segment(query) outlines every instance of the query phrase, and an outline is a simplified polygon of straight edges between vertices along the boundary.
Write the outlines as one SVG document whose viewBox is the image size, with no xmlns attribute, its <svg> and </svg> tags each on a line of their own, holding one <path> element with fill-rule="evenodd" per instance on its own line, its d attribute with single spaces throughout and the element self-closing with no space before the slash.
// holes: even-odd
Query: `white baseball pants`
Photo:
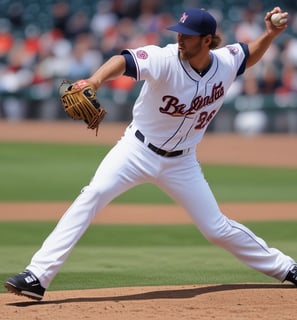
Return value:
<svg viewBox="0 0 297 320">
<path fill-rule="evenodd" d="M 156 154 L 134 136 L 135 129 L 128 127 L 123 138 L 117 143 L 100 164 L 91 182 L 82 191 L 60 220 L 55 228 L 47 238 L 40 249 L 36 252 L 27 268 L 37 276 L 43 287 L 47 288 L 77 242 L 89 226 L 94 216 L 111 201 L 116 197 L 130 188 L 142 183 L 149 182 L 154 183 L 167 193 L 186 210 L 201 233 L 211 242 L 226 249 L 245 264 L 278 280 L 283 281 L 290 268 L 295 262 L 291 257 L 285 255 L 277 249 L 268 247 L 264 240 L 258 237 L 243 225 L 229 219 L 221 212 L 217 203 L 196 159 L 196 153 L 194 149 L 185 155 L 169 158 L 163 157 Z"/>
</svg>

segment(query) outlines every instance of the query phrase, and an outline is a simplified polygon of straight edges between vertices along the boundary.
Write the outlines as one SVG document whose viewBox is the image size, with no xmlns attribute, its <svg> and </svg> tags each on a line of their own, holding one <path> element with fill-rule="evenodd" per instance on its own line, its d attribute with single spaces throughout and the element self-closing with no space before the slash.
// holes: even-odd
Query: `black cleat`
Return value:
<svg viewBox="0 0 297 320">
<path fill-rule="evenodd" d="M 285 280 L 290 282 L 296 285 L 297 287 L 297 264 L 295 265 L 294 265 L 288 273 L 285 279 Z"/>
<path fill-rule="evenodd" d="M 21 295 L 36 300 L 40 300 L 43 298 L 45 290 L 40 284 L 39 280 L 35 277 L 35 275 L 28 270 L 25 270 L 25 271 L 7 279 L 5 283 L 4 282 L 4 286 L 8 291 L 17 295 Z"/>
</svg>

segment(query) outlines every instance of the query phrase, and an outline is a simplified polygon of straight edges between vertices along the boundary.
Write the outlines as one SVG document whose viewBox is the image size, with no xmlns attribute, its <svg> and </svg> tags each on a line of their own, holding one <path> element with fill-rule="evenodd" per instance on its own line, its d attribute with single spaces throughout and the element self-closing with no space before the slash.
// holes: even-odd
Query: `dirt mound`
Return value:
<svg viewBox="0 0 297 320">
<path fill-rule="evenodd" d="M 163 320 L 188 319 L 245 320 L 257 319 L 266 320 L 290 320 L 295 319 L 296 310 L 293 303 L 296 297 L 296 289 L 290 285 L 272 284 L 236 284 L 218 285 L 192 286 L 142 287 L 68 291 L 47 292 L 44 302 L 36 302 L 8 294 L 1 294 L 2 306 L 0 312 L 1 319 L 6 320 L 20 319 L 25 320 L 48 320 L 59 319 L 68 320 L 91 319 L 112 320 L 116 319 L 127 320 Z"/>
</svg>

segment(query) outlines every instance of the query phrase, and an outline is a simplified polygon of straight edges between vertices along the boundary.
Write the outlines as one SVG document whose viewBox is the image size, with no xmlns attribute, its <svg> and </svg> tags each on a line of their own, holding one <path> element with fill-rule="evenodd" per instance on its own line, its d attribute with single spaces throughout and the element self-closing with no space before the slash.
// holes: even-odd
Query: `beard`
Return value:
<svg viewBox="0 0 297 320">
<path fill-rule="evenodd" d="M 179 50 L 179 55 L 182 61 L 183 60 L 189 60 L 195 56 L 195 54 L 187 52 L 188 51 Z"/>
<path fill-rule="evenodd" d="M 195 57 L 201 50 L 201 41 L 198 41 L 197 44 L 194 45 L 189 48 L 186 48 L 180 45 L 179 46 L 179 55 L 181 60 L 189 60 Z"/>
</svg>

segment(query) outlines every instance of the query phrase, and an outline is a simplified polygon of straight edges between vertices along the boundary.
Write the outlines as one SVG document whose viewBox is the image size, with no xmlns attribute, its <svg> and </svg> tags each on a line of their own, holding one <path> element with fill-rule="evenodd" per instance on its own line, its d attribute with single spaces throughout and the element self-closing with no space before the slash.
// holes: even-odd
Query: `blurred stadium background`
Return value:
<svg viewBox="0 0 297 320">
<path fill-rule="evenodd" d="M 58 94 L 58 88 L 62 79 L 74 80 L 87 77 L 98 68 L 101 63 L 124 48 L 140 46 L 150 44 L 164 45 L 175 40 L 175 34 L 166 30 L 166 26 L 176 23 L 183 7 L 199 7 L 208 9 L 216 18 L 225 43 L 254 40 L 264 29 L 263 17 L 267 11 L 280 3 L 269 0 L 228 0 L 186 1 L 162 0 L 72 0 L 66 1 L 44 0 L 0 0 L 0 120 L 17 121 L 24 119 L 49 120 L 67 120 L 60 104 Z M 211 125 L 208 131 L 221 132 L 236 132 L 251 134 L 264 132 L 297 133 L 297 1 L 283 0 L 281 4 L 282 9 L 290 14 L 290 25 L 287 31 L 280 36 L 265 55 L 261 62 L 237 79 L 228 94 L 225 104 Z M 141 83 L 136 83 L 125 76 L 107 84 L 97 94 L 108 110 L 106 121 L 129 121 L 131 117 L 131 108 Z"/>
</svg>

